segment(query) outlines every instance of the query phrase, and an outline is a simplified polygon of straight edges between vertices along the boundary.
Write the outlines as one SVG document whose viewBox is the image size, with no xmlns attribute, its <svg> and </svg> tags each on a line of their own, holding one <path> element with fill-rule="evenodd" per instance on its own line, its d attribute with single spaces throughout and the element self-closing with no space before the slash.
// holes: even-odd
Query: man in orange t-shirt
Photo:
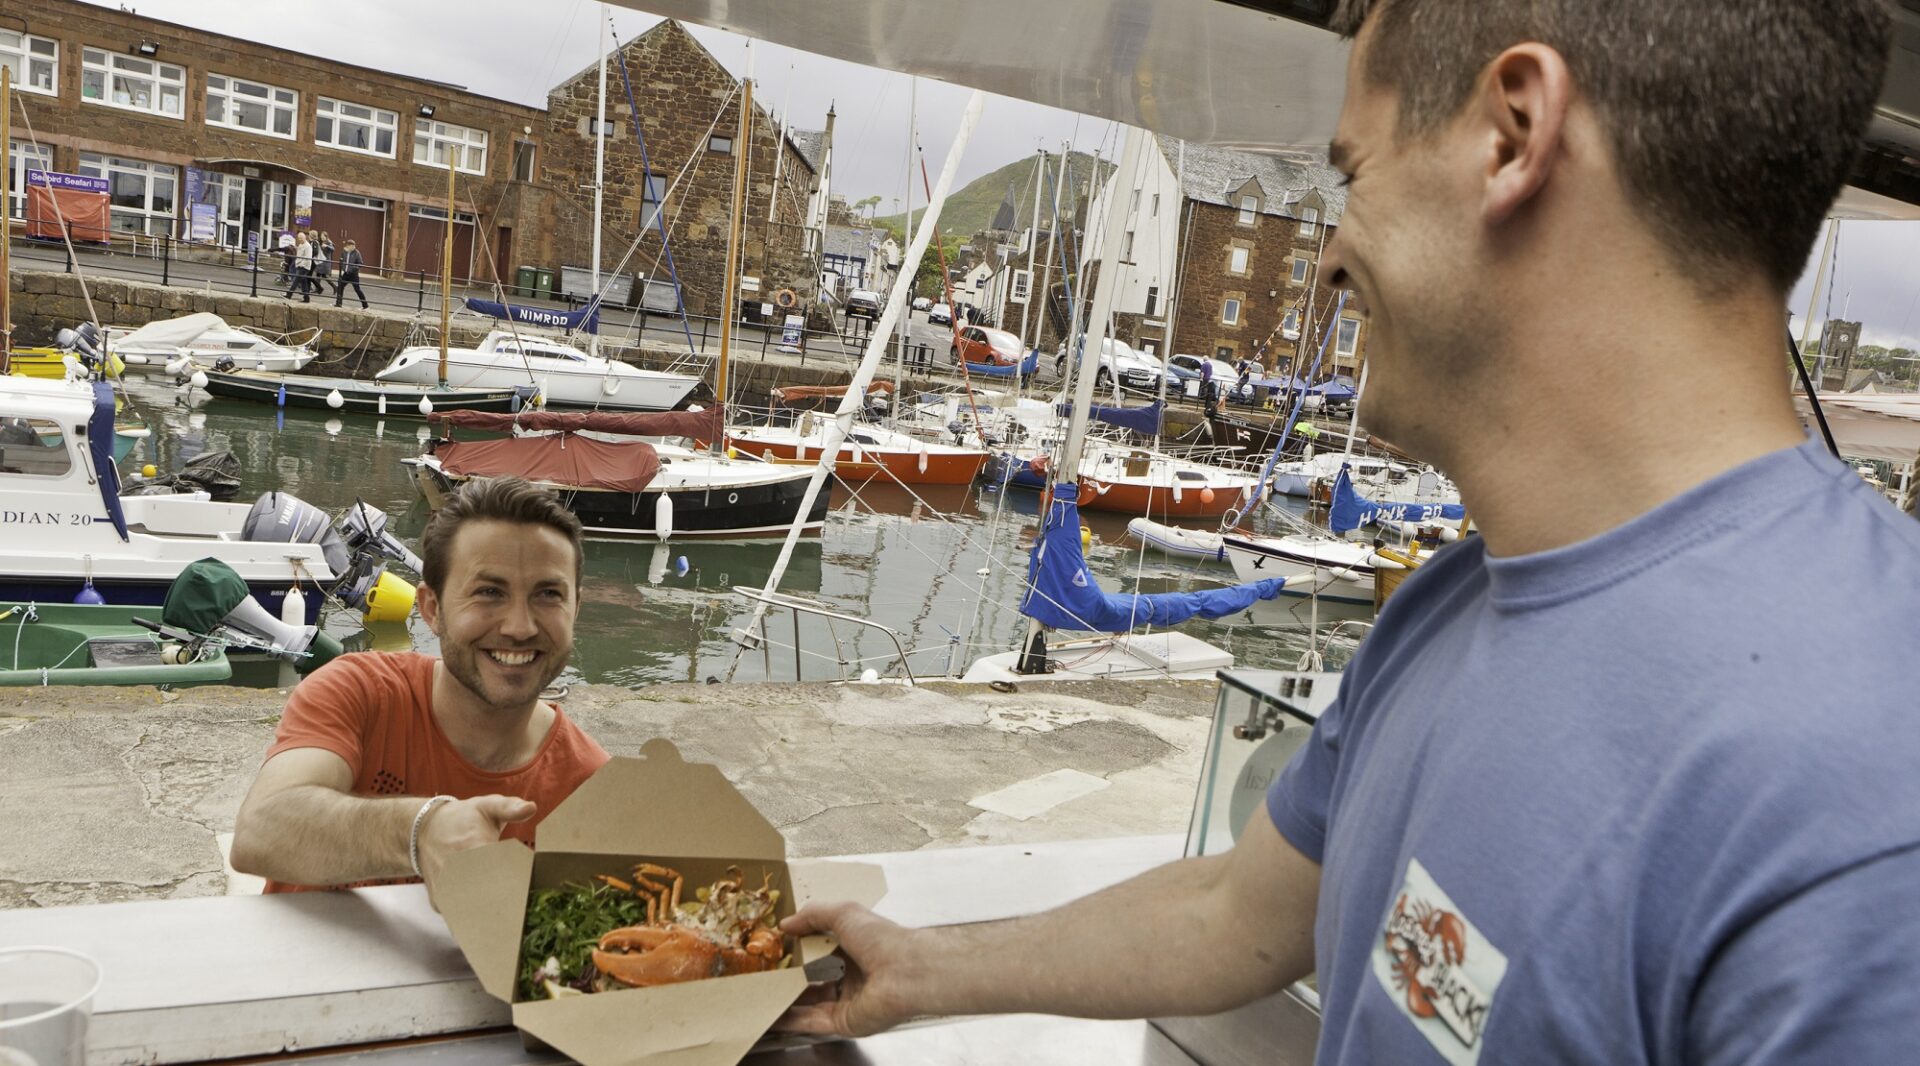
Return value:
<svg viewBox="0 0 1920 1066">
<path fill-rule="evenodd" d="M 448 855 L 510 837 L 532 843 L 539 820 L 609 759 L 605 751 L 540 694 L 562 671 L 570 655 L 583 559 L 580 523 L 551 494 L 516 478 L 472 482 L 435 513 L 423 535 L 419 613 L 439 639 L 441 657 L 371 652 L 340 656 L 293 689 L 273 744 L 236 820 L 231 857 L 234 869 L 267 877 L 270 892 L 423 879 L 431 893 Z"/>
</svg>

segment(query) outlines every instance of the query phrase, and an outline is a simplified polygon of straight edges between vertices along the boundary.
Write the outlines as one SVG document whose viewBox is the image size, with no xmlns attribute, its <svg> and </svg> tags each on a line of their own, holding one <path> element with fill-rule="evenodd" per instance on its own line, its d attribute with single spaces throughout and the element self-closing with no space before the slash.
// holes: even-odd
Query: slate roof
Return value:
<svg viewBox="0 0 1920 1066">
<path fill-rule="evenodd" d="M 885 239 L 885 229 L 877 227 L 851 227 L 832 225 L 825 229 L 822 247 L 824 254 L 835 255 L 872 261 L 876 258 L 876 251 L 871 245 Z"/>
<path fill-rule="evenodd" d="M 826 141 L 826 134 L 824 130 L 805 130 L 789 128 L 788 139 L 798 151 L 809 167 L 817 174 L 820 170 L 822 164 Z"/>
<path fill-rule="evenodd" d="M 1169 168 L 1182 175 L 1184 197 L 1200 202 L 1237 208 L 1237 202 L 1230 199 L 1249 179 L 1257 179 L 1265 195 L 1261 213 L 1295 219 L 1298 204 L 1308 192 L 1317 188 L 1326 206 L 1321 221 L 1337 225 L 1345 204 L 1345 190 L 1340 184 L 1340 174 L 1328 165 L 1323 152 L 1303 150 L 1285 157 L 1247 153 L 1164 137 L 1156 137 Z M 1184 173 L 1181 159 L 1184 145 Z"/>
</svg>

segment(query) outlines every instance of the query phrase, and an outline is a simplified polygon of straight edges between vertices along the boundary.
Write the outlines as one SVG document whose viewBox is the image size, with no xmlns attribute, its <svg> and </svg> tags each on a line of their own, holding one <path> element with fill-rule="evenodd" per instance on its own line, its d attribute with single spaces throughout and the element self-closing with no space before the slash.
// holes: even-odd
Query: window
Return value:
<svg viewBox="0 0 1920 1066">
<path fill-rule="evenodd" d="M 711 152 L 730 155 L 733 151 L 733 138 L 729 136 L 714 135 L 709 137 L 707 149 Z"/>
<path fill-rule="evenodd" d="M 1283 331 L 1298 333 L 1301 317 L 1299 308 L 1288 308 L 1284 314 L 1281 327 Z"/>
<path fill-rule="evenodd" d="M 391 158 L 395 156 L 399 115 L 393 111 L 321 97 L 316 99 L 314 143 L 342 150 Z"/>
<path fill-rule="evenodd" d="M 55 477 L 70 473 L 72 461 L 59 423 L 48 419 L 17 418 L 0 418 L 0 472 L 15 473 L 32 476 Z"/>
<path fill-rule="evenodd" d="M 414 136 L 414 163 L 446 169 L 450 159 L 454 168 L 462 172 L 482 175 L 486 174 L 488 132 L 428 119 L 416 119 Z"/>
<path fill-rule="evenodd" d="M 155 236 L 171 233 L 175 214 L 176 169 L 170 166 L 90 153 L 81 153 L 79 170 L 82 175 L 106 178 L 109 182 L 110 227 L 114 232 L 143 234 Z"/>
<path fill-rule="evenodd" d="M 1250 194 L 1240 198 L 1239 205 L 1238 224 L 1243 225 L 1254 225 L 1259 208 L 1259 198 Z"/>
<path fill-rule="evenodd" d="M 1357 320 L 1342 318 L 1339 323 L 1335 347 L 1335 354 L 1339 357 L 1350 357 L 1354 355 L 1357 348 L 1357 340 L 1360 324 Z"/>
<path fill-rule="evenodd" d="M 298 95 L 295 91 L 223 75 L 208 74 L 204 119 L 210 125 L 238 129 L 286 139 L 294 139 L 298 108 Z"/>
<path fill-rule="evenodd" d="M 1318 210 L 1314 208 L 1302 208 L 1299 231 L 1301 237 L 1311 237 L 1316 233 L 1319 214 Z"/>
<path fill-rule="evenodd" d="M 1031 272 L 1024 269 L 1014 270 L 1011 276 L 1009 301 L 1023 303 L 1029 299 L 1031 280 Z"/>
<path fill-rule="evenodd" d="M 643 195 L 639 223 L 642 229 L 653 230 L 657 228 L 655 216 L 657 206 L 663 203 L 665 191 L 665 180 L 663 176 L 649 172 L 645 178 L 642 191 Z"/>
<path fill-rule="evenodd" d="M 512 180 L 523 182 L 533 182 L 535 173 L 535 143 L 517 140 L 514 145 Z"/>
<path fill-rule="evenodd" d="M 1241 299 L 1229 297 L 1224 300 L 1221 318 L 1224 325 L 1238 325 L 1240 320 Z"/>
<path fill-rule="evenodd" d="M 0 28 L 0 65 L 11 69 L 14 88 L 19 90 L 54 95 L 58 93 L 58 43 L 52 39 Z"/>
<path fill-rule="evenodd" d="M 1158 296 L 1158 287 L 1150 286 L 1147 290 L 1143 315 L 1151 317 L 1156 313 Z"/>
<path fill-rule="evenodd" d="M 52 152 L 50 146 L 43 145 L 36 148 L 28 143 L 10 139 L 10 165 L 6 181 L 8 214 L 14 217 L 24 217 L 26 198 L 26 173 L 31 170 L 51 171 L 52 167 Z"/>
<path fill-rule="evenodd" d="M 93 48 L 83 48 L 82 99 L 87 102 L 174 118 L 184 118 L 185 72 L 183 67 L 130 56 L 124 56 Z"/>
<path fill-rule="evenodd" d="M 1233 346 L 1224 344 L 1216 346 L 1215 353 L 1215 357 L 1225 361 L 1232 361 L 1235 355 L 1235 350 Z"/>
<path fill-rule="evenodd" d="M 1240 247 L 1230 249 L 1230 259 L 1227 272 L 1235 274 L 1244 274 L 1248 272 L 1249 258 L 1249 249 Z"/>
<path fill-rule="evenodd" d="M 1297 256 L 1292 260 L 1291 281 L 1295 284 L 1303 284 L 1307 281 L 1311 262 L 1307 258 Z"/>
<path fill-rule="evenodd" d="M 1150 212 L 1150 217 L 1157 217 L 1159 202 L 1160 204 L 1160 195 L 1156 193 L 1151 197 Z"/>
<path fill-rule="evenodd" d="M 1130 261 L 1132 257 L 1133 251 L 1135 234 L 1130 230 L 1123 235 L 1123 240 L 1120 257 L 1122 261 Z"/>
</svg>

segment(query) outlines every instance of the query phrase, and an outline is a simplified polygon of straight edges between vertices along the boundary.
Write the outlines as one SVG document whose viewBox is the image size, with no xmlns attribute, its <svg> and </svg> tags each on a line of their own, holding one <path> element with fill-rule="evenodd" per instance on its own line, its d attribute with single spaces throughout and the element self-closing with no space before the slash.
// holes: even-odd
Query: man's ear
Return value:
<svg viewBox="0 0 1920 1066">
<path fill-rule="evenodd" d="M 1574 87 L 1565 59 L 1553 48 L 1536 42 L 1512 46 L 1487 65 L 1476 90 L 1479 116 L 1487 137 L 1484 176 L 1483 221 L 1492 226 L 1504 223 L 1538 194 L 1547 182 L 1563 150 L 1563 133 Z"/>
<path fill-rule="evenodd" d="M 431 586 L 423 583 L 417 588 L 416 605 L 423 622 L 437 635 L 439 634 L 438 617 L 440 606 L 435 592 Z"/>
</svg>

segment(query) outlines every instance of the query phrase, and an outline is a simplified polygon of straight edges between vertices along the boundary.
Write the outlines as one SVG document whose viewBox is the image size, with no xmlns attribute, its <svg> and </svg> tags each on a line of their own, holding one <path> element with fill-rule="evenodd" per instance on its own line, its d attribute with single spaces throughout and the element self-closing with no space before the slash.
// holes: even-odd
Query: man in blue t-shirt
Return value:
<svg viewBox="0 0 1920 1066">
<path fill-rule="evenodd" d="M 836 996 L 794 1010 L 784 1024 L 802 1031 L 865 1034 L 916 1015 L 1031 1011 L 1106 1017 L 1207 1014 L 1245 1003 L 1316 970 L 1324 1008 L 1320 1063 L 1845 1064 L 1920 1061 L 1920 745 L 1906 648 L 1920 628 L 1920 529 L 1802 433 L 1790 400 L 1781 308 L 1857 150 L 1885 70 L 1891 24 L 1878 0 L 1341 0 L 1334 27 L 1356 38 L 1331 162 L 1349 181 L 1332 200 L 1321 277 L 1361 293 L 1370 311 L 1365 425 L 1454 479 L 1481 535 L 1440 553 L 1402 586 L 1346 672 L 1339 697 L 1227 855 L 1184 860 L 1041 916 L 954 929 L 906 931 L 852 905 L 809 906 L 787 928 L 836 933 L 855 966 Z"/>
</svg>

